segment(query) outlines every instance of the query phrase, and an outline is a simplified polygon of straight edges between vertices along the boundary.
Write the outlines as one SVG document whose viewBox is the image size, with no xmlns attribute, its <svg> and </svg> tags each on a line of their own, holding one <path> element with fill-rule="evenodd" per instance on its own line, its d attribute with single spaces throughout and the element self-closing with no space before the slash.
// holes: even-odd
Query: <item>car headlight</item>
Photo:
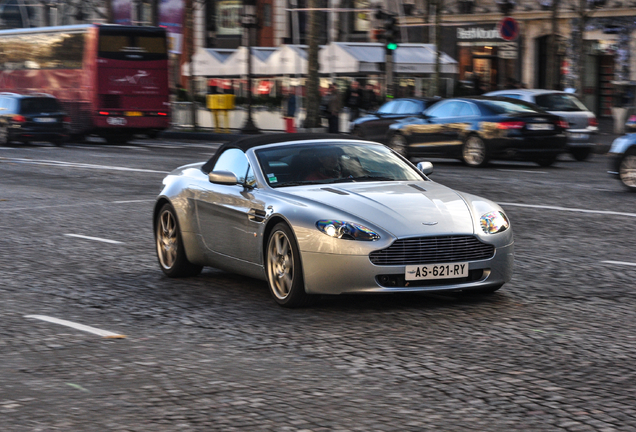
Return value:
<svg viewBox="0 0 636 432">
<path fill-rule="evenodd" d="M 493 234 L 503 232 L 509 228 L 509 222 L 505 214 L 501 211 L 493 211 L 485 214 L 481 216 L 480 220 L 480 224 L 483 231 L 487 234 Z"/>
<path fill-rule="evenodd" d="M 374 241 L 380 239 L 380 235 L 366 227 L 355 223 L 335 220 L 321 220 L 316 223 L 316 226 L 320 231 L 329 236 L 335 238 L 351 240 Z"/>
</svg>

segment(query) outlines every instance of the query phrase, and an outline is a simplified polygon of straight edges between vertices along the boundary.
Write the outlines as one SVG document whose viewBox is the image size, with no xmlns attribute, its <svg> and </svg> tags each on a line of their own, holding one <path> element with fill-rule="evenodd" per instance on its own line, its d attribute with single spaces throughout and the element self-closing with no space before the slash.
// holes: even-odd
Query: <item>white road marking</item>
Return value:
<svg viewBox="0 0 636 432">
<path fill-rule="evenodd" d="M 87 236 L 75 234 L 64 234 L 65 236 L 78 238 L 97 241 L 114 244 L 123 244 L 122 242 L 113 240 L 96 237 Z"/>
<path fill-rule="evenodd" d="M 631 266 L 636 267 L 636 263 L 630 262 L 612 261 L 603 261 L 601 262 L 605 264 L 618 265 Z"/>
<path fill-rule="evenodd" d="M 497 171 L 506 172 L 515 172 L 533 173 L 537 173 L 545 174 L 549 173 L 544 171 L 526 170 L 521 170 L 503 169 L 497 169 Z"/>
<path fill-rule="evenodd" d="M 32 210 L 47 209 L 56 208 L 73 207 L 77 207 L 93 205 L 100 205 L 121 204 L 143 202 L 155 202 L 155 199 L 149 199 L 145 200 L 134 200 L 124 201 L 102 202 L 92 202 L 73 204 L 44 206 L 30 207 L 4 208 L 0 208 L 0 212 L 5 211 L 13 211 Z"/>
<path fill-rule="evenodd" d="M 636 213 L 617 212 L 613 211 L 603 210 L 593 210 L 574 208 L 570 208 L 557 206 L 541 205 L 537 205 L 514 203 L 508 203 L 502 202 L 498 205 L 505 206 L 531 208 L 551 210 L 559 211 L 576 212 L 592 214 L 600 214 L 631 217 L 636 217 Z"/>
<path fill-rule="evenodd" d="M 95 334 L 107 338 L 126 338 L 126 336 L 121 334 L 99 329 L 92 327 L 69 321 L 47 316 L 41 315 L 25 315 L 24 318 L 32 318 L 41 320 L 62 325 L 70 327 L 79 330 Z"/>
<path fill-rule="evenodd" d="M 140 172 L 153 173 L 168 174 L 170 171 L 161 171 L 137 168 L 133 168 L 113 166 L 99 165 L 79 163 L 75 163 L 63 161 L 45 160 L 38 160 L 18 158 L 8 158 L 0 157 L 0 162 L 11 162 L 53 166 L 68 167 L 76 168 L 97 169 L 115 171 L 123 171 Z"/>
</svg>

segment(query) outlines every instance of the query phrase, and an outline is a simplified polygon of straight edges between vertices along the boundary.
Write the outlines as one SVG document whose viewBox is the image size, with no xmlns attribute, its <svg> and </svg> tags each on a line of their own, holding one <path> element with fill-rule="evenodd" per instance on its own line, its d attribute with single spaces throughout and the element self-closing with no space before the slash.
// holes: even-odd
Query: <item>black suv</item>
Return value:
<svg viewBox="0 0 636 432">
<path fill-rule="evenodd" d="M 63 110 L 57 99 L 53 96 L 41 93 L 33 94 L 0 93 L 0 145 L 4 145 L 12 141 L 19 141 L 25 143 L 32 141 L 48 141 L 60 146 L 68 139 L 69 133 L 70 118 Z"/>
</svg>

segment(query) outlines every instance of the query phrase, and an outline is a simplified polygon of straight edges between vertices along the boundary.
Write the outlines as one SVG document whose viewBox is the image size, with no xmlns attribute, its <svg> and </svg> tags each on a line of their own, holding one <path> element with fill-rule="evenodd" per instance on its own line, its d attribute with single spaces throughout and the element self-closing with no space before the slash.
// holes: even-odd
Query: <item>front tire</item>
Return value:
<svg viewBox="0 0 636 432">
<path fill-rule="evenodd" d="M 402 156 L 408 159 L 408 143 L 405 136 L 399 133 L 395 133 L 390 137 L 389 142 L 389 147 Z"/>
<path fill-rule="evenodd" d="M 577 148 L 571 149 L 571 153 L 575 160 L 579 161 L 583 161 L 587 160 L 587 159 L 591 153 L 591 148 L 587 147 L 588 148 Z"/>
<path fill-rule="evenodd" d="M 636 150 L 630 150 L 625 154 L 621 160 L 619 167 L 619 177 L 624 186 L 628 188 L 632 192 L 636 192 Z"/>
<path fill-rule="evenodd" d="M 201 272 L 203 267 L 189 262 L 186 255 L 175 211 L 171 204 L 166 203 L 159 212 L 155 224 L 155 235 L 157 256 L 162 271 L 168 276 L 173 278 L 195 276 Z"/>
<path fill-rule="evenodd" d="M 544 156 L 536 160 L 536 162 L 539 166 L 544 167 L 549 167 L 555 163 L 557 159 L 558 155 L 547 155 L 549 156 Z"/>
<path fill-rule="evenodd" d="M 292 232 L 288 225 L 279 222 L 271 231 L 266 248 L 265 260 L 269 289 L 275 300 L 279 305 L 290 308 L 300 307 L 308 305 L 312 298 L 305 291 L 302 269 L 298 247 Z"/>
<path fill-rule="evenodd" d="M 485 167 L 488 163 L 486 146 L 483 140 L 477 136 L 471 134 L 467 139 L 462 148 L 462 159 L 465 164 L 470 167 Z"/>
</svg>

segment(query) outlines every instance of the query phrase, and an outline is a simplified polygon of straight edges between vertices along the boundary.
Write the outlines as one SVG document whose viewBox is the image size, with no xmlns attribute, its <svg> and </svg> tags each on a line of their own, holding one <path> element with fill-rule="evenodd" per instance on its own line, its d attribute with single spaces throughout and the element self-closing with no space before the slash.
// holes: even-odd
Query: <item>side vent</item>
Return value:
<svg viewBox="0 0 636 432">
<path fill-rule="evenodd" d="M 426 190 L 426 189 L 416 184 L 410 184 L 407 186 L 409 186 L 420 191 L 425 192 Z"/>
<path fill-rule="evenodd" d="M 248 216 L 249 220 L 259 223 L 261 223 L 265 220 L 266 216 L 266 212 L 264 210 L 256 209 L 252 208 L 254 209 L 250 209 Z"/>
</svg>

